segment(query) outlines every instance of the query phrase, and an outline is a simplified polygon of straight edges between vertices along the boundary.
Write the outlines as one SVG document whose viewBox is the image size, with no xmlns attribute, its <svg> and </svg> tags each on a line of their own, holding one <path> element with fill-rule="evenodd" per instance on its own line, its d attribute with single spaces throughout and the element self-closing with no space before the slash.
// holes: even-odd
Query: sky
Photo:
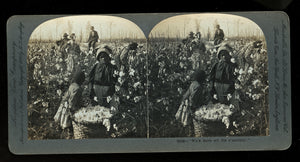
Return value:
<svg viewBox="0 0 300 162">
<path fill-rule="evenodd" d="M 114 16 L 92 15 L 85 15 L 81 16 L 71 16 L 58 18 L 47 21 L 39 25 L 33 32 L 30 39 L 53 40 L 61 39 L 64 33 L 69 33 L 67 34 L 75 33 L 78 40 L 87 41 L 89 33 L 89 26 L 94 26 L 95 30 L 98 32 L 100 39 L 121 38 L 136 38 L 141 39 L 145 38 L 144 34 L 138 26 L 129 20 L 119 17 Z M 257 24 L 246 18 L 239 16 L 227 14 L 212 14 L 206 13 L 204 14 L 190 14 L 175 16 L 166 19 L 157 24 L 152 30 L 149 35 L 149 37 L 164 37 L 183 38 L 187 37 L 190 31 L 196 32 L 200 31 L 203 37 L 207 37 L 207 33 L 214 34 L 214 25 L 218 23 L 225 33 L 225 37 L 246 36 L 263 36 L 263 33 Z"/>
<path fill-rule="evenodd" d="M 94 26 L 95 30 L 98 32 L 100 39 L 104 39 L 117 38 L 121 37 L 124 38 L 145 38 L 144 34 L 137 25 L 130 21 L 126 19 L 114 16 L 93 16 L 71 16 L 53 19 L 45 22 L 39 25 L 33 32 L 30 39 L 44 39 L 48 40 L 54 39 L 56 40 L 62 38 L 63 34 L 66 33 L 70 34 L 75 32 L 77 39 L 82 35 L 83 40 L 87 40 L 90 31 L 88 26 Z"/>
<path fill-rule="evenodd" d="M 225 37 L 246 36 L 252 35 L 263 36 L 263 32 L 258 25 L 249 19 L 239 16 L 227 14 L 188 14 L 186 15 L 181 15 L 172 17 L 164 20 L 157 24 L 152 30 L 150 34 L 150 38 L 153 37 L 181 37 L 179 38 L 187 37 L 190 31 L 196 32 L 200 31 L 202 36 L 206 36 L 209 31 L 212 35 L 215 29 L 214 28 L 215 24 L 219 24 L 221 29 L 224 31 Z"/>
</svg>

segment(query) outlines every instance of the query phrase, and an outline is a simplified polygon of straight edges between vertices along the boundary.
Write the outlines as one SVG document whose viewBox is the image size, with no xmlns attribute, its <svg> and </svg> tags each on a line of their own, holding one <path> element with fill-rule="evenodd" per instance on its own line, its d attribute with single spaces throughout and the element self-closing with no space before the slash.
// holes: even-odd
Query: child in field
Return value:
<svg viewBox="0 0 300 162">
<path fill-rule="evenodd" d="M 81 103 L 82 93 L 83 90 L 81 86 L 85 79 L 85 73 L 80 70 L 75 73 L 73 80 L 73 82 L 68 89 L 68 90 L 64 95 L 61 101 L 61 103 L 57 112 L 54 117 L 55 122 L 57 122 L 63 130 L 62 133 L 62 138 L 71 139 L 73 136 L 72 119 L 73 113 L 81 107 Z"/>
<path fill-rule="evenodd" d="M 201 107 L 203 105 L 207 105 L 210 100 L 209 93 L 208 89 L 205 84 L 206 75 L 204 71 L 202 70 L 196 70 L 193 76 L 193 80 L 185 94 L 183 96 L 182 102 L 175 116 L 176 119 L 181 121 L 184 127 L 188 125 L 189 136 L 194 136 L 198 137 L 202 136 L 201 127 L 198 122 L 193 117 L 195 112 L 197 108 Z"/>
</svg>

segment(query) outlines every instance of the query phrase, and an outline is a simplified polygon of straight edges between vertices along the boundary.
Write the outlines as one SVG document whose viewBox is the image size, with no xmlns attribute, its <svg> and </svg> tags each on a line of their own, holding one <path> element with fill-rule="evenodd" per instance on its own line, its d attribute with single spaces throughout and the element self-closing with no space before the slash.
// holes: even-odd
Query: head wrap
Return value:
<svg viewBox="0 0 300 162">
<path fill-rule="evenodd" d="M 75 72 L 74 77 L 75 78 L 73 78 L 75 83 L 79 84 L 80 85 L 84 82 L 85 78 L 85 76 L 84 72 L 80 69 L 79 69 Z"/>
</svg>

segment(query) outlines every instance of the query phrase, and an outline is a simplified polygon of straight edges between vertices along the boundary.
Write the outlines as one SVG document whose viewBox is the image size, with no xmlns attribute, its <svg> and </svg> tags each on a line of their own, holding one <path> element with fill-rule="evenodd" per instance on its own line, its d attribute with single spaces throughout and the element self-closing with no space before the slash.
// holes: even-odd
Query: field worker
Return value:
<svg viewBox="0 0 300 162">
<path fill-rule="evenodd" d="M 208 89 L 205 83 L 206 77 L 206 73 L 202 70 L 196 70 L 192 76 L 193 80 L 185 94 L 183 95 L 182 102 L 175 116 L 177 120 L 179 120 L 182 122 L 183 126 L 188 126 L 189 136 L 194 136 L 199 137 L 203 135 L 202 129 L 198 122 L 193 117 L 195 112 L 197 108 L 201 107 L 203 105 L 207 105 L 210 100 L 209 90 Z"/>
<path fill-rule="evenodd" d="M 236 64 L 231 62 L 231 58 L 230 54 L 229 54 L 232 49 L 229 45 L 224 45 L 220 47 L 219 48 L 217 53 L 219 61 L 212 66 L 212 69 L 210 73 L 209 79 L 211 82 L 212 93 L 214 97 L 213 98 L 218 102 L 225 104 L 229 104 L 230 96 L 234 91 L 234 85 L 236 78 L 234 74 L 234 69 L 235 69 L 237 65 Z"/>
<path fill-rule="evenodd" d="M 82 104 L 82 94 L 83 90 L 81 86 L 83 83 L 85 79 L 85 73 L 80 70 L 79 70 L 75 73 L 72 84 L 69 87 L 67 92 L 66 92 L 62 98 L 60 106 L 57 112 L 54 117 L 55 122 L 57 122 L 63 130 L 61 136 L 62 138 L 71 139 L 73 136 L 72 119 L 74 114 L 76 110 L 80 109 Z"/>
<path fill-rule="evenodd" d="M 192 46 L 194 39 L 195 41 L 195 36 L 194 32 L 191 31 L 189 34 L 188 38 L 187 36 L 186 45 L 185 43 L 187 50 L 187 54 L 189 58 L 192 54 Z"/>
<path fill-rule="evenodd" d="M 217 45 L 221 43 L 224 39 L 224 33 L 222 29 L 220 29 L 220 25 L 218 23 L 215 27 L 214 40 L 214 45 Z"/>
<path fill-rule="evenodd" d="M 99 37 L 97 31 L 95 31 L 93 25 L 92 27 L 91 25 L 90 30 L 88 41 L 88 50 L 90 51 L 94 51 L 96 42 L 98 42 Z"/>
<path fill-rule="evenodd" d="M 112 65 L 110 55 L 109 57 L 110 52 L 111 51 L 106 48 L 99 48 L 96 53 L 97 53 L 96 60 L 97 58 L 97 62 L 92 69 L 89 75 L 89 85 L 90 97 L 93 102 L 92 105 L 99 104 L 97 105 L 108 107 L 110 103 L 107 103 L 107 97 L 110 96 L 110 97 L 114 94 L 115 90 L 115 84 L 117 80 L 117 78 L 113 75 L 115 70 L 117 69 L 116 66 Z"/>
<path fill-rule="evenodd" d="M 72 33 L 70 36 L 71 40 L 69 41 L 66 49 L 68 54 L 67 61 L 67 71 L 71 73 L 75 70 L 75 64 L 78 63 L 79 60 L 78 59 L 81 52 L 80 47 L 75 41 L 76 37 L 75 33 Z"/>
<path fill-rule="evenodd" d="M 206 52 L 206 48 L 204 43 L 201 40 L 201 34 L 202 33 L 198 32 L 197 31 L 195 39 L 193 40 L 191 44 L 192 50 L 191 49 L 192 53 L 191 57 L 192 63 L 193 70 L 194 69 L 199 69 L 201 64 L 203 65 L 204 64 L 200 61 L 203 61 L 203 58 L 206 57 L 205 52 Z M 202 67 L 202 69 L 206 69 L 204 68 Z"/>
<path fill-rule="evenodd" d="M 117 57 L 116 60 L 117 64 L 119 68 L 123 65 L 123 66 L 127 68 L 124 69 L 128 69 L 129 61 L 129 59 L 130 55 L 134 55 L 135 56 L 137 52 L 137 50 L 138 44 L 136 42 L 132 42 L 134 43 L 131 43 L 127 46 L 123 48 L 120 54 L 121 55 L 115 56 Z"/>
<path fill-rule="evenodd" d="M 57 41 L 56 42 L 57 46 L 58 44 L 59 51 L 60 51 L 62 55 L 62 58 L 64 61 L 67 55 L 67 50 L 66 52 L 67 45 L 70 39 L 67 37 L 69 36 L 66 32 L 65 34 L 64 32 L 63 37 L 61 40 Z"/>
</svg>

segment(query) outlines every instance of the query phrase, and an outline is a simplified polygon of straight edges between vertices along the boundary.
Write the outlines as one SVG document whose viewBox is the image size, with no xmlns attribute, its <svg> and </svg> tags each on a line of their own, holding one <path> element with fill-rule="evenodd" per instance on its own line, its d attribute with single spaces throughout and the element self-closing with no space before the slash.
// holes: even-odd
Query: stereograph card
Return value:
<svg viewBox="0 0 300 162">
<path fill-rule="evenodd" d="M 265 12 L 192 13 L 169 13 L 82 15 L 17 15 L 10 18 L 7 23 L 8 102 L 9 148 L 13 154 L 43 154 L 161 152 L 222 151 L 257 150 L 285 150 L 291 145 L 291 100 L 290 69 L 290 30 L 288 16 L 283 12 Z"/>
</svg>

